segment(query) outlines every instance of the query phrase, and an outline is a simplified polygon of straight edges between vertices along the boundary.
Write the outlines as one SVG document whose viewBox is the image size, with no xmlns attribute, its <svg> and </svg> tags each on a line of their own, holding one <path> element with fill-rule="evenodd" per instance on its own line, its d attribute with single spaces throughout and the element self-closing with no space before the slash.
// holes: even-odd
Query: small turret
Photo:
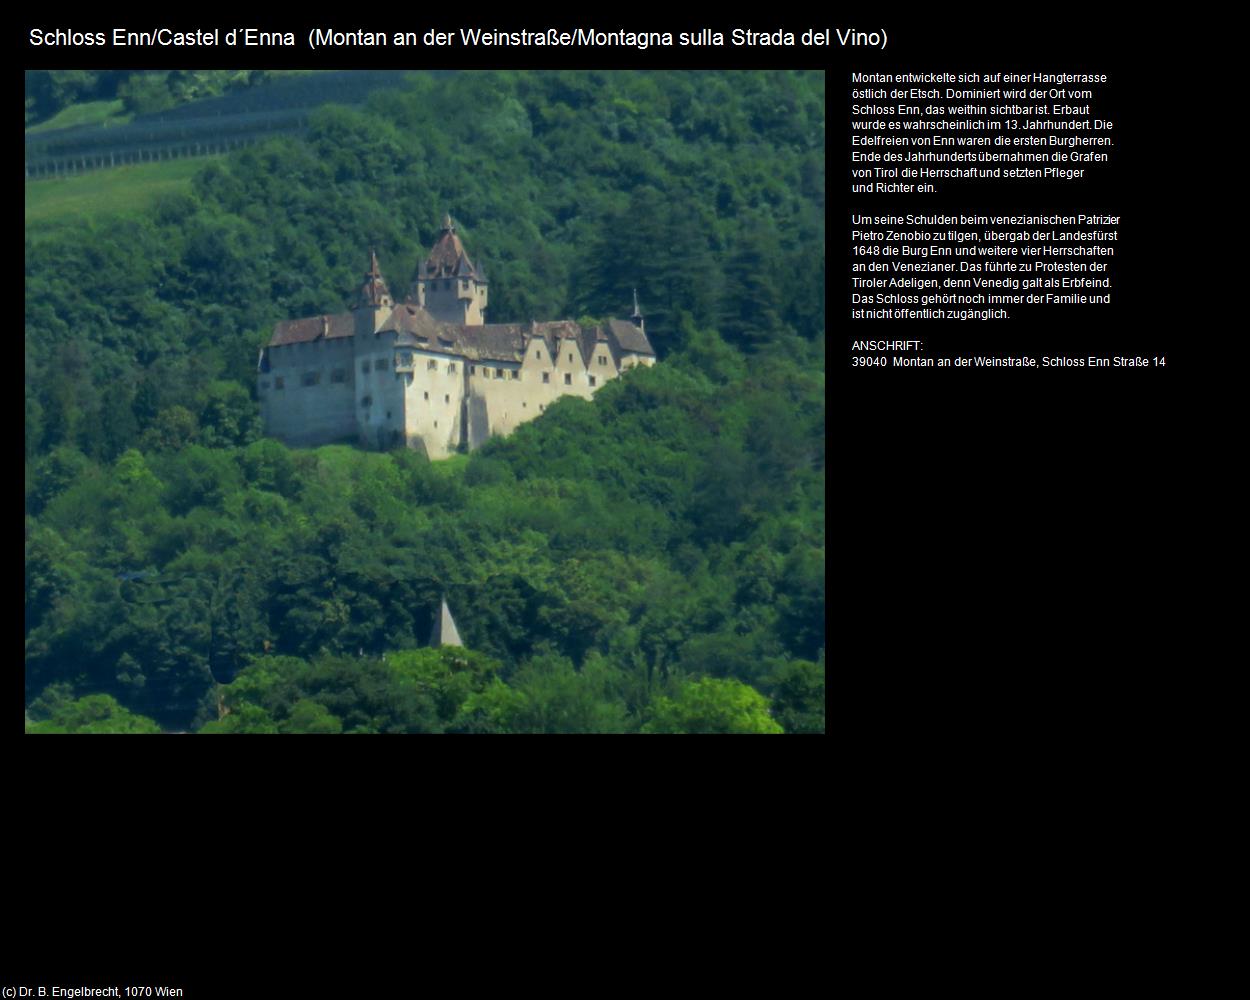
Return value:
<svg viewBox="0 0 1250 1000">
<path fill-rule="evenodd" d="M 645 333 L 645 322 L 640 310 L 638 302 L 636 287 L 633 291 L 634 306 L 633 313 L 630 318 L 632 323 L 641 331 Z"/>
<path fill-rule="evenodd" d="M 370 254 L 370 270 L 365 274 L 363 283 L 358 290 L 357 298 L 354 308 L 365 308 L 392 307 L 394 303 L 388 288 L 380 272 L 375 251 L 371 247 Z"/>
</svg>

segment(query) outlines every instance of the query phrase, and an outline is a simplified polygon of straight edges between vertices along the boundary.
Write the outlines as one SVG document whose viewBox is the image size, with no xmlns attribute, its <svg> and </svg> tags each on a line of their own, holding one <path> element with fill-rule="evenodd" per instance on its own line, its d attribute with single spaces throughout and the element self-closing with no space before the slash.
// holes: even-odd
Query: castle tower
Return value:
<svg viewBox="0 0 1250 1000">
<path fill-rule="evenodd" d="M 487 282 L 484 274 L 468 258 L 449 213 L 444 218 L 442 229 L 426 261 L 416 269 L 406 301 L 423 307 L 440 321 L 469 325 L 484 325 L 487 302 Z"/>
<path fill-rule="evenodd" d="M 358 290 L 356 299 L 352 306 L 357 322 L 358 332 L 375 333 L 389 316 L 394 306 L 394 302 L 379 269 L 375 250 L 370 249 L 370 269 L 364 276 L 364 281 Z"/>
</svg>

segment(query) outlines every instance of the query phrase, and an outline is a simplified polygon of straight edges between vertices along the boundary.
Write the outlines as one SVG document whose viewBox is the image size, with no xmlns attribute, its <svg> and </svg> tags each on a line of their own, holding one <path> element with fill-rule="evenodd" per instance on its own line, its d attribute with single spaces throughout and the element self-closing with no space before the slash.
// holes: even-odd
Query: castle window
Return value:
<svg viewBox="0 0 1250 1000">
<path fill-rule="evenodd" d="M 445 394 L 445 403 L 449 403 L 450 402 L 450 398 L 449 394 Z"/>
<path fill-rule="evenodd" d="M 438 365 L 437 360 L 431 358 L 427 365 L 427 370 L 436 370 Z"/>
<path fill-rule="evenodd" d="M 538 360 L 542 358 L 542 354 L 541 350 L 537 350 L 536 349 L 535 356 Z"/>
<path fill-rule="evenodd" d="M 512 380 L 519 380 L 519 370 L 512 370 L 511 375 Z"/>
<path fill-rule="evenodd" d="M 438 423 L 436 419 L 434 422 L 434 427 L 436 428 L 438 427 Z"/>
<path fill-rule="evenodd" d="M 367 395 L 362 397 L 361 404 L 362 407 L 367 407 L 371 406 L 372 402 L 371 396 Z"/>
<path fill-rule="evenodd" d="M 470 373 L 471 375 L 476 374 L 476 366 L 471 365 L 470 368 Z"/>
<path fill-rule="evenodd" d="M 567 373 L 564 376 L 564 384 L 571 385 L 571 374 Z"/>
<path fill-rule="evenodd" d="M 540 404 L 540 412 L 541 412 L 545 410 L 545 404 Z"/>
<path fill-rule="evenodd" d="M 320 381 L 320 372 L 308 372 L 303 375 L 302 380 L 302 385 L 308 387 L 317 385 Z"/>
<path fill-rule="evenodd" d="M 392 417 L 392 411 L 387 411 L 386 416 L 386 417 L 389 421 Z"/>
<path fill-rule="evenodd" d="M 572 362 L 573 360 L 573 355 L 571 352 L 568 357 L 569 357 L 569 361 Z"/>
<path fill-rule="evenodd" d="M 498 367 L 495 371 L 495 379 L 502 379 L 504 376 L 504 370 Z"/>
<path fill-rule="evenodd" d="M 361 369 L 362 373 L 366 374 L 370 371 L 369 361 L 364 361 L 361 365 Z"/>
<path fill-rule="evenodd" d="M 596 385 L 596 376 L 589 376 L 589 383 L 592 388 Z"/>
<path fill-rule="evenodd" d="M 449 363 L 447 369 L 448 373 L 455 373 L 456 369 L 456 363 Z"/>
<path fill-rule="evenodd" d="M 451 286 L 451 280 L 444 280 L 443 286 L 445 290 L 450 290 Z"/>
<path fill-rule="evenodd" d="M 550 374 L 545 371 L 542 375 L 542 382 L 545 384 L 549 383 L 550 379 Z"/>
<path fill-rule="evenodd" d="M 275 390 L 279 390 L 284 389 L 284 383 L 285 385 L 284 377 L 279 376 L 274 378 L 274 386 Z"/>
<path fill-rule="evenodd" d="M 346 379 L 346 373 L 345 369 L 334 369 L 331 374 L 331 381 L 334 383 L 345 383 Z"/>
<path fill-rule="evenodd" d="M 606 365 L 606 357 L 601 354 L 598 359 L 598 363 L 602 366 Z"/>
<path fill-rule="evenodd" d="M 527 408 L 527 404 L 524 400 L 522 403 L 523 408 Z"/>
<path fill-rule="evenodd" d="M 413 356 L 411 352 L 403 352 L 401 356 L 403 364 L 407 366 L 412 364 Z"/>
<path fill-rule="evenodd" d="M 429 394 L 427 390 L 423 395 L 424 400 L 428 401 L 429 397 Z"/>
</svg>

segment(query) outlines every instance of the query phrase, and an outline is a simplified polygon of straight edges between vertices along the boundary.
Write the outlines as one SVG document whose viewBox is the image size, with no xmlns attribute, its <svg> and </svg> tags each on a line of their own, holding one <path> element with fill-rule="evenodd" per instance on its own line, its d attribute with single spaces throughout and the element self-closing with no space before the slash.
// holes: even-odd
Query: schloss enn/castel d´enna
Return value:
<svg viewBox="0 0 1250 1000">
<path fill-rule="evenodd" d="M 558 397 L 572 393 L 589 399 L 599 387 L 632 366 L 654 364 L 655 357 L 636 304 L 631 322 L 611 319 L 601 326 L 583 328 L 573 320 L 486 325 L 487 280 L 468 257 L 448 216 L 426 263 L 418 266 L 405 301 L 396 305 L 371 253 L 370 267 L 350 312 L 279 322 L 259 359 L 258 389 L 265 433 L 290 445 L 311 446 L 350 439 L 370 448 L 423 447 L 430 459 L 442 458 L 462 447 L 471 449 L 538 416 Z"/>
</svg>

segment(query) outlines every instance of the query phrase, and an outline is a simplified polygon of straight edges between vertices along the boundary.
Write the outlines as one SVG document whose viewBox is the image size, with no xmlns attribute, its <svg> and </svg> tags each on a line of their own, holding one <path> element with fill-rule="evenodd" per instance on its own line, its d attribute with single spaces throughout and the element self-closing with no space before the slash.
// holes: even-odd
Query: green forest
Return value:
<svg viewBox="0 0 1250 1000">
<path fill-rule="evenodd" d="M 25 233 L 25 689 L 27 733 L 824 732 L 824 74 L 761 72 L 515 72 L 414 75 L 355 109 L 330 105 L 313 112 L 308 129 L 209 160 L 187 185 L 116 219 Z M 567 396 L 510 436 L 438 463 L 412 451 L 371 452 L 344 445 L 295 450 L 261 436 L 254 378 L 258 352 L 278 320 L 344 310 L 374 247 L 392 290 L 401 295 L 447 211 L 490 280 L 492 322 L 628 316 L 636 289 L 660 363 L 609 382 L 589 401 Z M 427 647 L 432 619 L 445 596 L 467 647 Z"/>
</svg>

